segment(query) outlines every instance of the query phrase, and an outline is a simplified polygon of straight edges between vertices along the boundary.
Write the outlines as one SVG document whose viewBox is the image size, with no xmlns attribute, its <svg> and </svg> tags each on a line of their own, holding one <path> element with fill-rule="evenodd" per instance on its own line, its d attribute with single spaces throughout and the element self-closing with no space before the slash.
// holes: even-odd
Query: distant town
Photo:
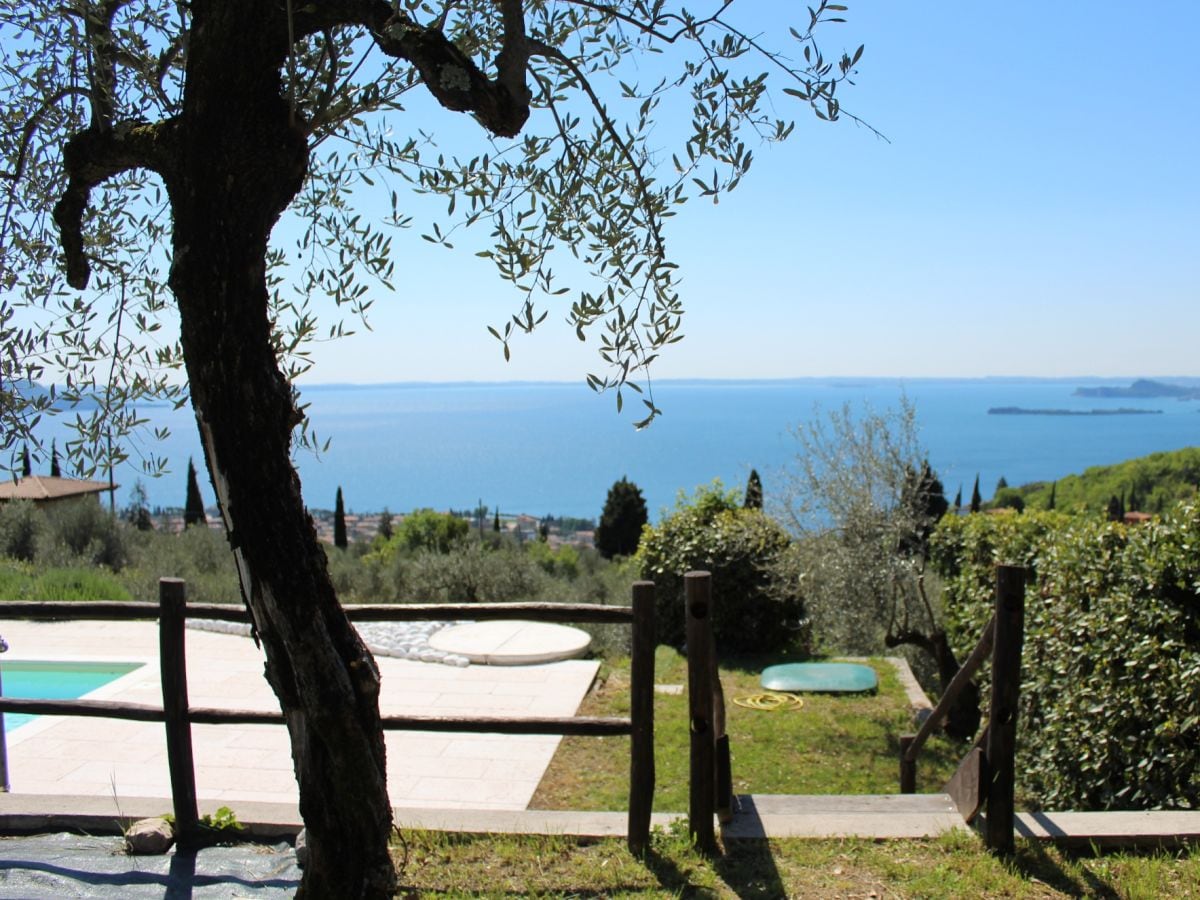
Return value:
<svg viewBox="0 0 1200 900">
<path fill-rule="evenodd" d="M 569 545 L 581 548 L 594 546 L 595 521 L 566 517 L 540 517 L 524 514 L 499 514 L 498 518 L 499 530 L 520 542 L 538 540 L 543 536 L 551 546 Z M 348 541 L 353 542 L 370 542 L 379 534 L 384 512 L 355 513 L 347 512 L 344 517 Z M 172 533 L 181 532 L 184 528 L 184 512 L 182 508 L 157 508 L 151 513 L 156 530 Z M 319 539 L 323 543 L 334 544 L 334 511 L 325 509 L 310 509 Z M 498 516 L 490 510 L 481 516 L 477 512 L 450 510 L 450 513 L 468 521 L 476 532 L 494 531 Z M 220 530 L 222 526 L 218 508 L 213 506 L 205 509 L 208 527 Z M 392 527 L 398 526 L 404 519 L 404 514 L 392 513 Z"/>
</svg>

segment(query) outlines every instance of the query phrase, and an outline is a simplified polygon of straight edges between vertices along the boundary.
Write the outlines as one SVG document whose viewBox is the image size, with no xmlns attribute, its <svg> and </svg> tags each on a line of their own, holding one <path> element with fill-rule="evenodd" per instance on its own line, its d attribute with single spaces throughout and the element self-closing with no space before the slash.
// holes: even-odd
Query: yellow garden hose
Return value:
<svg viewBox="0 0 1200 900">
<path fill-rule="evenodd" d="M 762 711 L 798 710 L 803 707 L 804 703 L 803 699 L 795 694 L 780 692 L 767 692 L 734 699 L 735 704 L 742 707 Z"/>
</svg>

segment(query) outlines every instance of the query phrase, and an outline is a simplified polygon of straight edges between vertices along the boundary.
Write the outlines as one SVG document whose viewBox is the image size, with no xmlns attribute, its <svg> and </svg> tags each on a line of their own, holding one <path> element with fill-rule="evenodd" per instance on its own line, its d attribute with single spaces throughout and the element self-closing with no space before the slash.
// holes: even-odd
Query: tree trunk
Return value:
<svg viewBox="0 0 1200 900">
<path fill-rule="evenodd" d="M 339 607 L 290 456 L 291 434 L 298 420 L 289 385 L 279 371 L 271 340 L 265 258 L 271 227 L 302 185 L 309 153 L 303 134 L 291 124 L 278 81 L 287 50 L 285 4 L 195 2 L 183 110 L 177 121 L 178 164 L 166 179 L 174 216 L 173 259 L 170 283 L 180 309 L 182 341 L 193 402 L 206 459 L 238 566 L 244 596 L 266 655 L 266 672 L 287 721 L 310 855 L 299 894 L 306 897 L 389 897 L 396 884 L 388 848 L 392 819 L 385 778 L 385 750 L 378 708 L 379 674 L 373 659 Z"/>
<path fill-rule="evenodd" d="M 973 679 L 967 683 L 957 699 L 948 711 L 944 728 L 947 734 L 956 739 L 965 741 L 974 738 L 981 720 L 980 701 L 980 691 L 977 683 Z M 951 647 L 944 631 L 939 630 L 934 633 L 932 641 L 932 652 L 938 667 L 941 690 L 945 691 L 959 670 L 960 666 Z"/>
<path fill-rule="evenodd" d="M 937 666 L 940 687 L 943 694 L 959 670 L 960 665 L 949 643 L 946 633 L 941 628 L 928 635 L 911 629 L 889 634 L 885 638 L 885 645 L 890 648 L 906 644 L 915 646 L 929 654 Z M 972 680 L 965 687 L 947 713 L 945 730 L 948 735 L 959 740 L 969 740 L 975 736 L 981 719 L 979 686 Z"/>
</svg>

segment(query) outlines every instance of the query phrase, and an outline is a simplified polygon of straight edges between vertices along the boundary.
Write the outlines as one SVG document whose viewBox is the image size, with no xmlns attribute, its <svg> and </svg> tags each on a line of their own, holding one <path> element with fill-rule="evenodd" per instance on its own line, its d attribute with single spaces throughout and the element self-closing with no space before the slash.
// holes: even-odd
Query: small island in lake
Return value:
<svg viewBox="0 0 1200 900">
<path fill-rule="evenodd" d="M 1012 406 L 1008 407 L 994 407 L 988 409 L 988 415 L 1029 415 L 1052 416 L 1101 416 L 1162 414 L 1162 410 L 1156 410 L 1132 408 L 1102 409 L 1082 410 L 1026 408 Z"/>
<path fill-rule="evenodd" d="M 1182 400 L 1200 400 L 1200 388 L 1177 385 L 1146 379 L 1137 379 L 1128 387 L 1105 386 L 1095 387 L 1079 387 L 1074 392 L 1075 396 L 1099 398 L 1149 398 L 1170 397 Z"/>
</svg>

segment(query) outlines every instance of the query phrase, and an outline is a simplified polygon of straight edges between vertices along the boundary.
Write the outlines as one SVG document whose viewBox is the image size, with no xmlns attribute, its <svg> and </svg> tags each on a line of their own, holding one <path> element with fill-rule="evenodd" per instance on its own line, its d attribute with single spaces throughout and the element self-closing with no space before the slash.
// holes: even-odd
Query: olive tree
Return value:
<svg viewBox="0 0 1200 900">
<path fill-rule="evenodd" d="M 404 188 L 443 199 L 445 214 L 425 224 L 422 237 L 447 247 L 458 232 L 475 225 L 500 278 L 514 286 L 516 312 L 490 329 L 507 358 L 512 340 L 546 318 L 545 302 L 568 291 L 554 276 L 555 259 L 581 280 L 566 314 L 580 337 L 597 334 L 602 373 L 587 376 L 592 388 L 639 391 L 646 421 L 657 413 L 645 371 L 660 350 L 681 337 L 682 306 L 665 240 L 665 222 L 689 196 L 716 197 L 735 186 L 752 163 L 754 141 L 786 139 L 794 125 L 775 116 L 769 81 L 826 120 L 840 117 L 837 88 L 851 76 L 863 48 L 826 59 L 813 34 L 845 7 L 818 2 L 778 41 L 736 17 L 756 5 L 705 1 L 699 14 L 669 0 L 257 0 L 0 0 L 0 410 L 3 450 L 30 439 L 41 415 L 78 403 L 77 438 L 66 449 L 81 472 L 122 459 L 122 436 L 138 425 L 137 400 L 166 395 L 193 408 L 205 459 L 274 690 L 287 720 L 311 856 L 301 891 L 308 896 L 387 896 L 394 885 L 376 664 L 338 605 L 291 458 L 294 440 L 310 438 L 290 380 L 310 365 L 309 343 L 350 331 L 384 289 L 405 286 L 391 230 L 411 224 Z M 478 125 L 480 152 L 467 158 L 441 153 L 431 136 L 440 119 L 465 113 Z M 673 148 L 656 125 L 677 120 L 683 136 Z M 368 194 L 390 205 L 381 215 L 362 215 Z M 53 391 L 34 390 L 36 380 L 56 382 Z"/>
<path fill-rule="evenodd" d="M 935 524 L 949 509 L 941 483 L 933 472 L 919 440 L 915 406 L 903 396 L 897 408 L 882 412 L 867 408 L 857 411 L 850 406 L 816 416 L 792 431 L 799 446 L 794 467 L 782 476 L 784 498 L 778 511 L 797 539 L 795 548 L 780 564 L 802 587 L 815 635 L 836 651 L 871 654 L 886 648 L 914 646 L 936 673 L 943 690 L 960 667 L 949 641 L 939 606 L 927 580 L 929 538 Z M 951 716 L 946 730 L 961 737 L 973 731 L 978 722 L 977 696 L 969 694 Z"/>
</svg>

